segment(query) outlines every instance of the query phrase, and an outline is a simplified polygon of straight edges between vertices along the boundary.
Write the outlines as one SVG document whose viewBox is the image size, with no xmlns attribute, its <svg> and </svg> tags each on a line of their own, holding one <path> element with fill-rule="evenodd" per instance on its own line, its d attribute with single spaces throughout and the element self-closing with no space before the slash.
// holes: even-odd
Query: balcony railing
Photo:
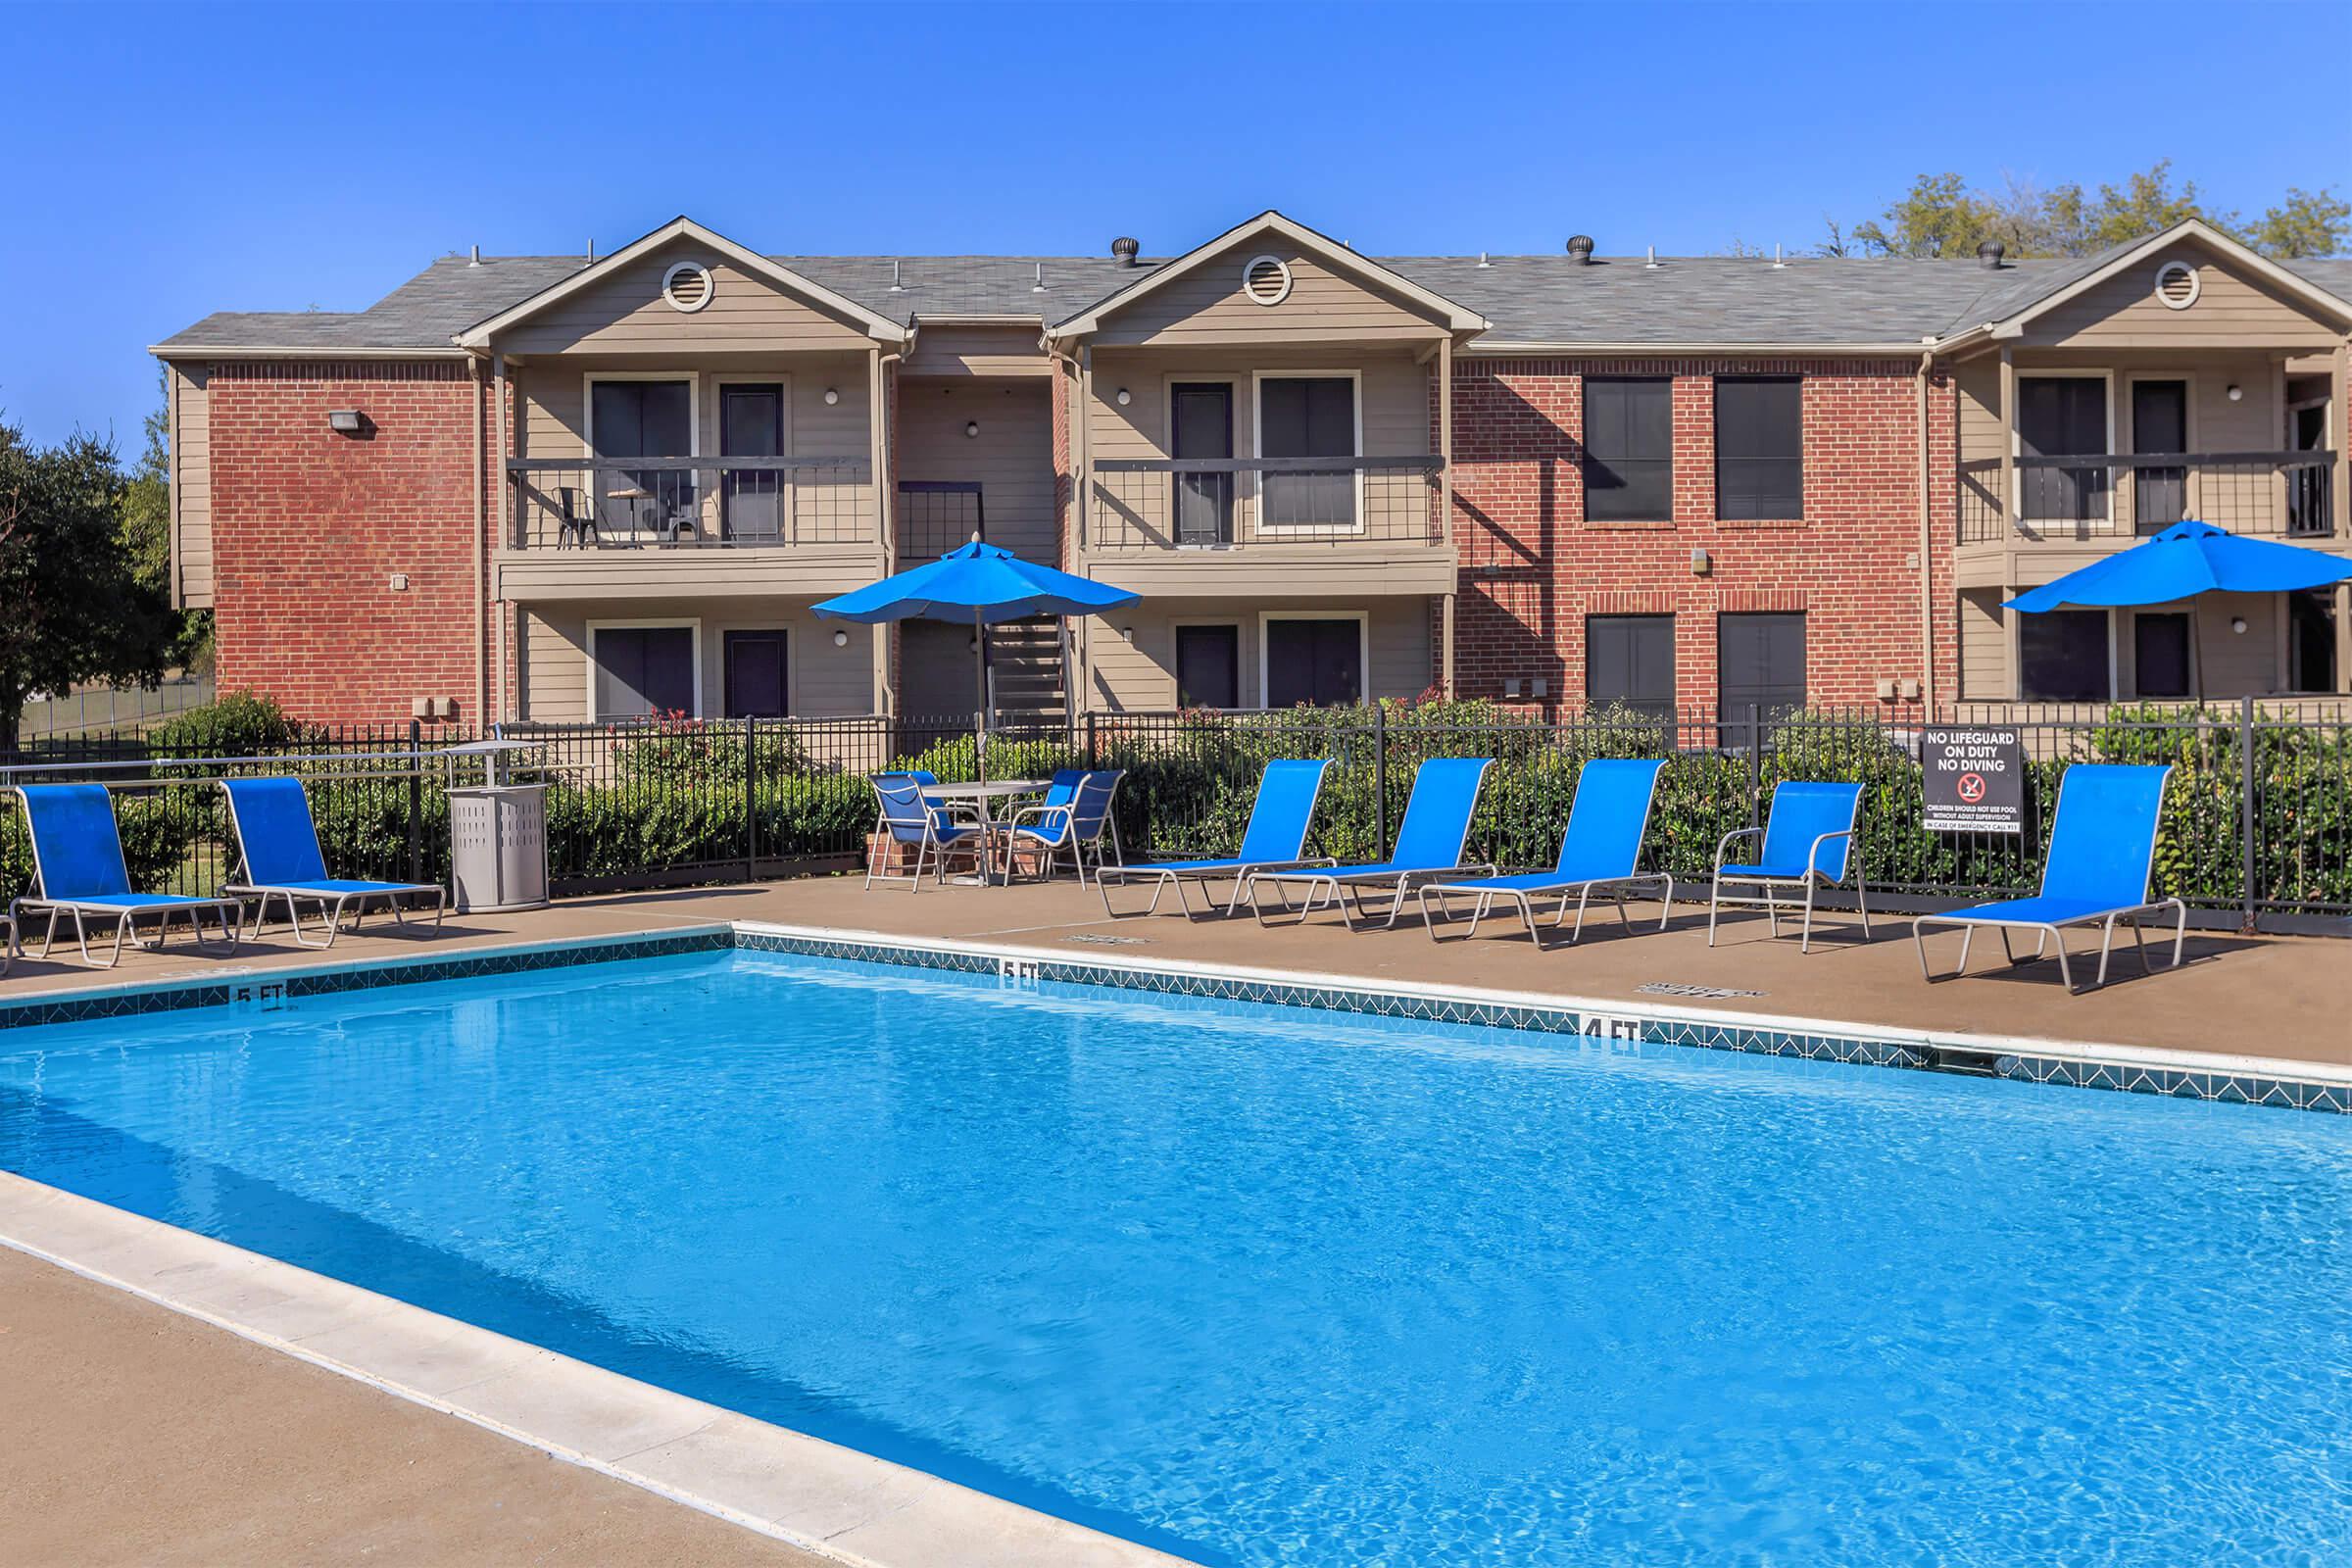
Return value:
<svg viewBox="0 0 2352 1568">
<path fill-rule="evenodd" d="M 640 458 L 554 461 L 519 459 L 507 464 L 512 492 L 512 548 L 528 551 L 621 549 L 765 549 L 814 545 L 853 545 L 879 541 L 868 462 L 864 458 Z"/>
<path fill-rule="evenodd" d="M 1087 547 L 1105 552 L 1246 549 L 1301 545 L 1341 548 L 1370 544 L 1439 546 L 1445 537 L 1438 493 L 1444 460 L 1433 456 L 1200 460 L 1104 460 L 1096 462 Z"/>
<path fill-rule="evenodd" d="M 2238 533 L 2298 538 L 2333 538 L 2340 527 L 2330 497 L 2334 454 L 2327 451 L 2059 456 L 2015 459 L 2012 497 L 2001 496 L 2001 460 L 1984 458 L 1958 464 L 1960 542 L 1996 542 L 2013 537 L 2053 542 L 2148 536 L 2183 519 L 2198 518 Z"/>
</svg>

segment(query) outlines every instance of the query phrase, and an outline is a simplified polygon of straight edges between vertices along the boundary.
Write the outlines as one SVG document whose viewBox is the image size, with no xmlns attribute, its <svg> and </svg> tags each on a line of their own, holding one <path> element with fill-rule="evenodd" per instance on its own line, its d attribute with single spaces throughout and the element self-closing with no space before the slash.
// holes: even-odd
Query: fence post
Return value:
<svg viewBox="0 0 2352 1568">
<path fill-rule="evenodd" d="M 1085 715 L 1085 767 L 1090 770 L 1096 769 L 1099 765 L 1097 714 L 1090 710 Z"/>
<path fill-rule="evenodd" d="M 1384 858 L 1389 853 L 1387 775 L 1387 730 L 1385 705 L 1375 700 L 1373 710 L 1374 778 L 1376 808 L 1376 840 L 1373 851 L 1375 858 Z"/>
<path fill-rule="evenodd" d="M 422 814 L 421 757 L 421 723 L 414 715 L 409 722 L 408 748 L 412 755 L 409 760 L 407 846 L 408 850 L 409 879 L 412 883 L 422 883 L 422 865 L 421 818 Z"/>
<path fill-rule="evenodd" d="M 756 767 L 755 762 L 757 717 L 747 714 L 744 719 L 744 751 L 743 801 L 745 812 L 745 882 L 757 881 L 757 853 L 758 849 L 755 784 Z"/>
<path fill-rule="evenodd" d="M 2255 795 L 2257 782 L 2254 750 L 2256 701 L 2252 695 L 2242 696 L 2239 718 L 2241 859 L 2241 935 L 2253 936 L 2257 931 L 2256 899 L 2256 827 Z"/>
<path fill-rule="evenodd" d="M 1761 759 L 1760 705 L 1752 702 L 1748 706 L 1747 732 L 1747 747 L 1750 818 L 1748 826 L 1752 829 L 1761 826 Z"/>
</svg>

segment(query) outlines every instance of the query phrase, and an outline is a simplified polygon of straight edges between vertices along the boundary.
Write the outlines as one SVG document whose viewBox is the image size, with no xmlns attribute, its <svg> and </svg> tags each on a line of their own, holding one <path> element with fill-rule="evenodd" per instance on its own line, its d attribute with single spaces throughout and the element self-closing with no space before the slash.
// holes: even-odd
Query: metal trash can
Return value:
<svg viewBox="0 0 2352 1568">
<path fill-rule="evenodd" d="M 545 786 L 537 784 L 458 787 L 449 791 L 455 908 L 462 913 L 511 910 L 542 906 L 548 902 Z"/>
</svg>

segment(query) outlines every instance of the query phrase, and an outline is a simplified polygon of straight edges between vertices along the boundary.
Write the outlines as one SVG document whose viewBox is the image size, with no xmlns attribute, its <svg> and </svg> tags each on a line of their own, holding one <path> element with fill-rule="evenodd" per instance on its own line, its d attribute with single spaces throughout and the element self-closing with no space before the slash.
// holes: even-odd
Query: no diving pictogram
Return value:
<svg viewBox="0 0 2352 1568">
<path fill-rule="evenodd" d="M 1983 801 L 1986 792 L 1985 780 L 1982 774 L 1975 772 L 1965 772 L 1957 779 L 1957 793 L 1962 803 L 1975 804 Z"/>
</svg>

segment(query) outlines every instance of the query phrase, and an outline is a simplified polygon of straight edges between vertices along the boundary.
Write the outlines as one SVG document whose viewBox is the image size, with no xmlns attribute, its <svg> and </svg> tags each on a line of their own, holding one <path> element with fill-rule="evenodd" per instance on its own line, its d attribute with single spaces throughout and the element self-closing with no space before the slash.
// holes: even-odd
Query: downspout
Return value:
<svg viewBox="0 0 2352 1568">
<path fill-rule="evenodd" d="M 473 503 L 474 514 L 473 589 L 475 678 L 472 705 L 478 723 L 487 716 L 490 699 L 489 621 L 487 596 L 487 564 L 490 549 L 489 537 L 487 445 L 484 428 L 487 412 L 482 361 L 478 356 L 468 358 L 473 407 L 474 488 Z"/>
<path fill-rule="evenodd" d="M 1922 658 L 1922 718 L 1933 723 L 1936 710 L 1935 653 L 1935 611 L 1933 581 L 1933 460 L 1930 422 L 1931 401 L 1930 379 L 1935 359 L 1933 350 L 1922 354 L 1917 376 L 1917 398 L 1919 440 L 1919 533 L 1920 627 Z"/>
</svg>

